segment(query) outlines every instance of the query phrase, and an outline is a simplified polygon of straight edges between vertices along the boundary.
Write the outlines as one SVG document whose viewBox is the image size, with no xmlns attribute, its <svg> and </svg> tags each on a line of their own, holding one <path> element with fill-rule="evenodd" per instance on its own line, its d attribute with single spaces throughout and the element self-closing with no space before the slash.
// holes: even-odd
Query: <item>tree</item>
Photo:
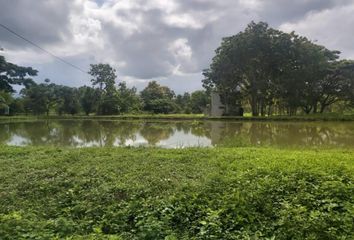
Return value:
<svg viewBox="0 0 354 240">
<path fill-rule="evenodd" d="M 89 74 L 93 76 L 93 80 L 92 78 L 91 81 L 94 86 L 99 85 L 99 93 L 98 106 L 97 113 L 106 115 L 113 114 L 119 114 L 119 109 L 118 105 L 119 101 L 116 90 L 115 85 L 115 81 L 117 77 L 116 70 L 112 68 L 109 64 L 105 64 L 100 63 L 100 64 L 90 64 L 91 70 L 90 68 Z"/>
<path fill-rule="evenodd" d="M 179 94 L 176 97 L 175 102 L 178 107 L 178 111 L 182 113 L 191 113 L 190 104 L 191 97 L 190 94 L 191 93 L 185 92 L 183 95 Z"/>
<path fill-rule="evenodd" d="M 98 89 L 95 89 L 91 87 L 85 86 L 79 88 L 80 101 L 82 109 L 83 109 L 86 115 L 90 115 L 89 114 L 97 111 L 99 101 L 99 97 L 100 95 Z"/>
<path fill-rule="evenodd" d="M 137 89 L 133 87 L 134 88 L 128 88 L 125 82 L 122 82 L 118 84 L 117 92 L 119 100 L 119 111 L 120 113 L 139 112 L 142 108 L 143 103 L 142 102 L 141 98 L 137 95 Z"/>
<path fill-rule="evenodd" d="M 176 111 L 178 107 L 177 106 L 173 100 L 175 96 L 174 92 L 168 88 L 169 87 L 159 85 L 156 81 L 151 81 L 153 82 L 149 82 L 148 86 L 142 91 L 141 92 L 141 97 L 144 103 L 144 110 L 149 112 L 156 113 L 171 113 Z"/>
<path fill-rule="evenodd" d="M 288 34 L 271 28 L 264 22 L 257 23 L 251 22 L 244 31 L 230 37 L 224 38 L 220 47 L 216 50 L 216 54 L 209 69 L 203 71 L 204 76 L 203 85 L 208 92 L 215 91 L 219 93 L 222 101 L 228 108 L 238 106 L 242 103 L 247 101 L 251 107 L 252 115 L 257 116 L 266 114 L 271 115 L 276 106 L 279 112 L 286 112 L 291 115 L 295 114 L 300 107 L 305 113 L 318 112 L 318 106 L 322 113 L 326 108 L 344 97 L 344 85 L 348 86 L 339 73 L 338 64 L 339 52 L 329 50 L 323 46 L 318 45 L 305 38 L 292 33 Z"/>
<path fill-rule="evenodd" d="M 339 51 L 331 51 L 324 47 L 313 43 L 303 37 L 299 37 L 294 40 L 294 44 L 296 53 L 296 62 L 291 72 L 293 80 L 294 79 L 301 84 L 296 88 L 299 93 L 299 104 L 305 113 L 309 113 L 311 112 L 317 113 L 318 109 L 318 104 L 321 100 L 324 105 L 332 104 L 323 99 L 332 94 L 328 90 L 328 87 L 334 87 L 336 81 L 333 77 L 334 70 L 336 65 L 335 60 L 338 59 Z"/>
<path fill-rule="evenodd" d="M 253 22 L 247 26 L 244 32 L 241 32 L 234 36 L 224 38 L 222 44 L 216 51 L 216 55 L 209 69 L 205 70 L 203 83 L 207 90 L 214 89 L 221 94 L 222 100 L 225 104 L 232 106 L 238 105 L 242 98 L 246 96 L 251 106 L 253 115 L 265 114 L 265 107 L 272 99 L 275 93 L 272 86 L 274 84 L 271 80 L 275 78 L 281 69 L 282 61 L 286 58 L 278 56 L 283 49 L 282 45 L 289 39 L 288 35 L 276 30 L 269 28 L 268 24 L 261 22 L 257 24 Z"/>
<path fill-rule="evenodd" d="M 203 113 L 207 107 L 210 102 L 210 99 L 206 91 L 199 90 L 192 93 L 190 99 L 190 103 L 189 103 L 192 113 L 196 114 L 199 113 Z"/>
<path fill-rule="evenodd" d="M 61 115 L 64 113 L 73 115 L 79 113 L 80 109 L 79 97 L 79 93 L 78 89 L 69 87 L 67 86 L 57 86 L 56 91 L 56 95 L 58 96 L 57 109 L 58 114 Z"/>
<path fill-rule="evenodd" d="M 119 114 L 120 112 L 120 105 L 119 107 L 120 101 L 117 91 L 114 88 L 114 91 L 110 91 L 109 93 L 104 94 L 100 102 L 99 107 L 99 114 L 106 115 L 112 115 Z"/>
<path fill-rule="evenodd" d="M 117 78 L 116 74 L 116 70 L 113 68 L 108 64 L 104 64 L 100 63 L 101 64 L 91 64 L 89 74 L 93 77 L 91 81 L 94 86 L 98 85 L 100 90 L 103 91 L 103 90 L 106 92 L 113 91 L 116 78 Z"/>
<path fill-rule="evenodd" d="M 9 111 L 10 115 L 21 114 L 21 113 L 25 113 L 24 104 L 24 102 L 22 98 L 14 98 L 9 105 Z"/>
<path fill-rule="evenodd" d="M 24 98 L 24 104 L 27 111 L 33 112 L 33 113 L 38 115 L 40 114 L 44 114 L 49 115 L 51 109 L 55 106 L 57 102 L 56 89 L 56 85 L 54 84 L 50 84 L 50 81 L 46 78 L 45 83 L 37 84 L 34 83 L 28 87 L 21 90 L 21 93 Z"/>
<path fill-rule="evenodd" d="M 10 110 L 9 105 L 12 101 L 12 97 L 9 93 L 4 91 L 0 91 L 0 115 L 8 115 Z"/>
<path fill-rule="evenodd" d="M 12 85 L 25 85 L 29 84 L 33 82 L 31 78 L 28 77 L 30 76 L 36 76 L 37 74 L 37 70 L 35 70 L 30 67 L 22 67 L 12 63 L 7 62 L 5 58 L 2 56 L 0 56 L 0 91 L 6 91 L 4 92 L 14 93 L 15 91 Z"/>
</svg>

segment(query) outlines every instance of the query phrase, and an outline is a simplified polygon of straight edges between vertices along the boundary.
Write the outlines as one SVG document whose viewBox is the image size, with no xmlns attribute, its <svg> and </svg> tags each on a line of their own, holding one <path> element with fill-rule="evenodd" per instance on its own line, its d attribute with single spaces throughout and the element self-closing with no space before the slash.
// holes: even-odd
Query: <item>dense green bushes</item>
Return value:
<svg viewBox="0 0 354 240">
<path fill-rule="evenodd" d="M 254 148 L 229 149 L 187 149 L 181 150 L 104 148 L 100 149 L 57 149 L 0 147 L 0 239 L 56 239 L 153 239 L 352 239 L 354 230 L 354 159 L 353 151 L 337 150 L 318 151 L 314 150 L 296 151 Z"/>
</svg>

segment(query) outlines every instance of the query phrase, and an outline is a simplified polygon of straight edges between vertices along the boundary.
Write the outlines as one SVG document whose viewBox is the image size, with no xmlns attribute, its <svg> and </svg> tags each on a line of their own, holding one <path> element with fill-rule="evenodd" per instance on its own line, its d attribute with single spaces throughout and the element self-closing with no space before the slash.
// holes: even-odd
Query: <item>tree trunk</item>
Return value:
<svg viewBox="0 0 354 240">
<path fill-rule="evenodd" d="M 268 116 L 270 116 L 272 115 L 272 104 L 269 104 L 268 107 L 268 114 L 267 112 Z"/>
<path fill-rule="evenodd" d="M 264 100 L 261 100 L 260 103 L 260 110 L 261 116 L 265 116 L 265 107 Z"/>
<path fill-rule="evenodd" d="M 321 112 L 322 114 L 327 106 L 326 104 L 321 104 L 320 110 L 320 114 Z"/>
<path fill-rule="evenodd" d="M 313 106 L 313 113 L 316 114 L 317 112 L 317 101 Z"/>
<path fill-rule="evenodd" d="M 311 112 L 312 108 L 312 106 L 310 107 L 311 106 L 307 106 L 303 107 L 304 112 L 307 114 L 309 114 Z"/>
<path fill-rule="evenodd" d="M 252 116 L 258 116 L 259 114 L 258 110 L 258 106 L 257 101 L 255 96 L 251 96 L 251 102 Z"/>
</svg>

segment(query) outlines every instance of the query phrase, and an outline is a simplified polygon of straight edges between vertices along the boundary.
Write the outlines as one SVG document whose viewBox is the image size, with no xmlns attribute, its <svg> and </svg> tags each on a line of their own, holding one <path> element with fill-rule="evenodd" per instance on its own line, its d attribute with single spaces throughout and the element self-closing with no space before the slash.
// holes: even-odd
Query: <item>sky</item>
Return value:
<svg viewBox="0 0 354 240">
<path fill-rule="evenodd" d="M 341 57 L 354 59 L 354 0 L 10 0 L 0 0 L 0 23 L 6 26 L 54 54 L 73 64 L 86 72 L 90 64 L 101 63 L 108 63 L 117 70 L 118 81 L 126 81 L 128 86 L 142 90 L 150 81 L 154 80 L 173 89 L 176 93 L 191 92 L 202 88 L 202 70 L 208 68 L 215 53 L 215 49 L 219 46 L 223 37 L 234 35 L 241 31 L 252 21 L 265 21 L 272 27 L 288 32 L 294 31 L 332 50 L 342 51 Z M 39 71 L 36 81 L 41 82 L 48 78 L 55 83 L 76 87 L 90 84 L 90 76 L 59 61 L 1 28 L 0 29 L 0 47 L 4 49 L 0 54 L 5 56 L 7 60 L 20 65 L 33 67 Z"/>
</svg>

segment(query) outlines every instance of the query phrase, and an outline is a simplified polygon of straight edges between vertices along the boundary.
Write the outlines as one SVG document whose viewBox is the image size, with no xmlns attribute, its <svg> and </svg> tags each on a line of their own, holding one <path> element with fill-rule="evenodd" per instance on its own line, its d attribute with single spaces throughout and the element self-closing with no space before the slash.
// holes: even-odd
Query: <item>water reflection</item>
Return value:
<svg viewBox="0 0 354 240">
<path fill-rule="evenodd" d="M 130 121 L 62 120 L 60 121 L 44 121 L 5 123 L 0 123 L 0 144 L 15 145 L 47 145 L 76 147 L 97 146 L 158 146 L 168 148 L 198 146 L 221 146 L 228 147 L 251 146 L 303 147 L 354 147 L 354 124 L 350 123 L 329 122 L 321 123 L 261 122 L 240 122 L 206 121 L 200 122 L 194 121 L 160 121 L 156 122 Z"/>
</svg>

